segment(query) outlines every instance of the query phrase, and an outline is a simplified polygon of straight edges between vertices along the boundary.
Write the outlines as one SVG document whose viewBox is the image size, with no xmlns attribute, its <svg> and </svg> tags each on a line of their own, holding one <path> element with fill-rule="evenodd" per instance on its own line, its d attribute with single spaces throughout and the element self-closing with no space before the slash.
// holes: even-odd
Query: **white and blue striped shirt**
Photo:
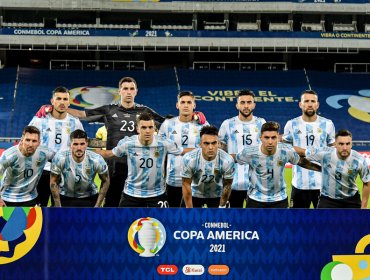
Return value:
<svg viewBox="0 0 370 280">
<path fill-rule="evenodd" d="M 33 117 L 29 125 L 35 126 L 40 130 L 41 134 L 41 145 L 46 146 L 50 149 L 56 152 L 68 150 L 70 143 L 70 133 L 77 129 L 83 130 L 83 127 L 79 119 L 74 117 L 69 114 L 63 119 L 58 119 L 54 118 L 51 114 L 46 114 L 48 115 L 44 118 Z M 50 163 L 48 163 L 45 168 L 45 170 L 50 170 Z"/>
<path fill-rule="evenodd" d="M 314 147 L 306 149 L 306 159 L 317 161 L 322 165 L 322 181 L 321 194 L 334 199 L 341 199 L 351 197 L 358 191 L 358 187 L 356 184 L 356 179 L 358 175 L 360 175 L 362 182 L 370 182 L 370 173 L 366 159 L 356 151 L 352 150 L 349 156 L 344 160 L 340 159 L 337 154 L 337 150 L 333 147 L 313 148 Z"/>
<path fill-rule="evenodd" d="M 108 172 L 108 167 L 102 156 L 88 150 L 86 150 L 83 161 L 81 163 L 77 163 L 72 157 L 72 153 L 69 149 L 68 151 L 58 152 L 53 159 L 50 172 L 61 177 L 61 182 L 58 184 L 60 188 L 60 194 L 65 196 L 77 198 L 83 198 L 92 196 L 98 193 L 98 188 L 94 182 L 95 174 L 104 174 Z"/>
<path fill-rule="evenodd" d="M 286 185 L 283 174 L 286 163 L 297 164 L 300 158 L 291 145 L 280 143 L 278 143 L 275 154 L 269 156 L 262 153 L 261 148 L 262 144 L 250 147 L 245 147 L 240 153 L 236 155 L 237 162 L 241 164 L 249 164 L 250 170 L 249 170 L 251 181 L 251 188 L 248 195 L 251 199 L 262 202 L 275 202 L 283 200 L 287 198 Z"/>
<path fill-rule="evenodd" d="M 159 135 L 165 138 L 167 138 L 176 143 L 179 147 L 188 148 L 195 148 L 199 147 L 200 141 L 200 131 L 203 125 L 208 125 L 208 123 L 201 125 L 195 121 L 187 122 L 180 122 L 179 117 L 175 117 L 171 119 L 166 119 L 161 126 L 159 131 Z M 166 183 L 171 186 L 178 187 L 182 187 L 181 166 L 182 161 L 182 157 L 170 154 L 169 153 L 167 160 L 167 170 Z"/>
<path fill-rule="evenodd" d="M 236 154 L 240 152 L 246 146 L 256 145 L 260 143 L 260 133 L 262 125 L 266 122 L 265 119 L 253 116 L 252 120 L 248 122 L 241 121 L 237 115 L 235 117 L 225 120 L 222 124 L 219 131 L 219 138 L 221 142 L 227 145 L 227 149 L 229 154 Z M 236 170 L 233 181 L 232 188 L 234 190 L 248 190 L 250 186 L 249 171 L 249 164 L 241 165 L 237 163 L 236 166 Z"/>
<path fill-rule="evenodd" d="M 284 131 L 283 140 L 295 146 L 304 148 L 313 147 L 324 147 L 335 142 L 335 130 L 333 122 L 331 120 L 318 116 L 315 122 L 305 122 L 301 116 L 290 120 L 289 120 L 285 126 Z M 293 166 L 293 172 L 292 185 L 298 189 L 309 190 L 318 190 L 321 186 L 321 173 L 316 171 L 306 169 L 299 166 Z"/>
<path fill-rule="evenodd" d="M 235 167 L 233 158 L 223 150 L 219 149 L 214 160 L 208 161 L 204 159 L 201 148 L 197 148 L 188 153 L 183 156 L 181 177 L 186 178 L 192 178 L 191 189 L 192 187 L 192 196 L 200 198 L 217 198 L 221 197 L 223 190 L 223 179 L 233 179 Z"/>
<path fill-rule="evenodd" d="M 112 151 L 115 156 L 120 157 L 127 155 L 128 167 L 128 173 L 123 192 L 127 195 L 140 198 L 155 197 L 161 195 L 165 192 L 164 176 L 165 172 L 164 167 L 165 158 L 167 154 L 172 154 L 179 155 L 183 152 L 183 147 L 178 147 L 177 144 L 168 139 L 155 135 L 153 141 L 149 146 L 145 146 L 140 143 L 137 134 L 120 140 L 118 144 Z"/>
<path fill-rule="evenodd" d="M 26 202 L 35 199 L 38 195 L 36 187 L 47 162 L 53 158 L 54 152 L 46 147 L 39 146 L 33 155 L 26 157 L 20 152 L 18 145 L 10 148 L 5 151 L 0 158 L 0 174 L 3 173 L 3 177 L 0 183 L 0 194 L 3 200 L 11 202 Z"/>
</svg>

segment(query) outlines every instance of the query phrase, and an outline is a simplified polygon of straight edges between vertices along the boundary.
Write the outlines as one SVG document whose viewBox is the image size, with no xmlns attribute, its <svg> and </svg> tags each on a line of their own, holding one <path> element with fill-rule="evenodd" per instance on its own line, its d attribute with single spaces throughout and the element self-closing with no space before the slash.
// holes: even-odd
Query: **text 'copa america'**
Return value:
<svg viewBox="0 0 370 280">
<path fill-rule="evenodd" d="M 179 230 L 174 232 L 173 237 L 176 239 L 203 239 L 210 240 L 260 240 L 259 235 L 257 231 L 253 231 L 249 230 L 245 231 L 210 231 L 206 233 L 202 231 L 198 231 L 194 230 L 190 231 L 181 231 Z"/>
</svg>

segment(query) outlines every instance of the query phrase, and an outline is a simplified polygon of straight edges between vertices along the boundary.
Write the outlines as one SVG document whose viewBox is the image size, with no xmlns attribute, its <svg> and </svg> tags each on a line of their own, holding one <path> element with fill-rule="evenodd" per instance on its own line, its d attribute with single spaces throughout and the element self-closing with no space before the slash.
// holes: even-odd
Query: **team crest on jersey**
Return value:
<svg viewBox="0 0 370 280">
<path fill-rule="evenodd" d="M 39 167 L 41 166 L 42 161 L 39 157 L 36 161 L 36 166 Z"/>
<path fill-rule="evenodd" d="M 255 127 L 255 132 L 257 133 L 259 131 L 258 127 Z"/>
<path fill-rule="evenodd" d="M 348 171 L 348 175 L 352 175 L 353 174 L 353 170 L 349 169 Z"/>
<path fill-rule="evenodd" d="M 280 160 L 278 163 L 279 166 L 283 166 L 283 161 Z"/>
<path fill-rule="evenodd" d="M 194 127 L 194 130 L 193 132 L 196 136 L 199 132 L 199 131 L 197 127 Z"/>
<path fill-rule="evenodd" d="M 89 174 L 87 175 L 91 174 L 91 167 L 90 166 L 86 166 L 85 169 L 86 174 Z"/>
<path fill-rule="evenodd" d="M 66 127 L 66 133 L 69 134 L 71 133 L 71 131 L 70 127 Z"/>
<path fill-rule="evenodd" d="M 215 175 L 216 175 L 220 174 L 220 170 L 215 168 L 214 171 Z"/>
<path fill-rule="evenodd" d="M 317 131 L 319 134 L 322 134 L 322 129 L 320 128 L 318 128 Z"/>
<path fill-rule="evenodd" d="M 155 157 L 159 157 L 160 156 L 160 152 L 158 148 L 156 148 L 154 154 Z"/>
</svg>

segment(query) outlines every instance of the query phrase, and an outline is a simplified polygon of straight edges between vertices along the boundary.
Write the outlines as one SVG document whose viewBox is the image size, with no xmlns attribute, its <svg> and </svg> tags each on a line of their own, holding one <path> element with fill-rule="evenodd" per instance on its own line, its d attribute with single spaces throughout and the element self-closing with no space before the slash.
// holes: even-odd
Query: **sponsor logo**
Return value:
<svg viewBox="0 0 370 280">
<path fill-rule="evenodd" d="M 226 265 L 210 265 L 208 269 L 208 273 L 211 275 L 226 275 L 228 274 L 230 270 L 228 266 Z"/>
<path fill-rule="evenodd" d="M 328 105 L 335 109 L 341 109 L 344 107 L 340 103 L 341 100 L 347 100 L 348 106 L 348 112 L 350 116 L 364 122 L 370 123 L 370 89 L 363 89 L 358 91 L 359 96 L 357 95 L 334 95 L 327 98 L 326 101 Z"/>
<path fill-rule="evenodd" d="M 157 269 L 158 274 L 163 275 L 173 275 L 177 274 L 178 270 L 178 267 L 175 265 L 163 264 L 158 266 Z"/>
<path fill-rule="evenodd" d="M 183 274 L 188 275 L 200 275 L 204 274 L 205 270 L 203 266 L 198 264 L 187 264 L 182 268 Z"/>
<path fill-rule="evenodd" d="M 25 256 L 34 246 L 39 238 L 41 232 L 43 219 L 42 210 L 40 207 L 0 207 L 0 265 L 1 265 L 13 262 Z"/>
<path fill-rule="evenodd" d="M 161 250 L 165 243 L 166 239 L 166 232 L 164 227 L 162 223 L 158 220 L 154 218 L 148 217 L 146 218 L 140 218 L 134 221 L 129 228 L 128 233 L 128 241 L 132 249 L 142 257 L 154 257 Z"/>
<path fill-rule="evenodd" d="M 92 109 L 97 108 L 104 105 L 112 103 L 118 103 L 120 99 L 120 95 L 118 93 L 118 88 L 99 86 L 88 86 L 82 87 L 74 88 L 70 90 L 70 95 L 71 105 L 84 108 Z"/>
</svg>

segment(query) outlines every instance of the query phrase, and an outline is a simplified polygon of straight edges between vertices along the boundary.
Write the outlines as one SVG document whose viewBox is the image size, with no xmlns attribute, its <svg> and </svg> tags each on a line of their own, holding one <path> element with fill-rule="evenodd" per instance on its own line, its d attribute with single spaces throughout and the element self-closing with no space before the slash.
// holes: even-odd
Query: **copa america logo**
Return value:
<svg viewBox="0 0 370 280">
<path fill-rule="evenodd" d="M 70 95 L 71 105 L 84 108 L 90 109 L 94 109 L 101 106 L 112 103 L 116 103 L 120 101 L 120 96 L 118 93 L 118 89 L 113 87 L 97 86 L 86 86 L 74 88 L 70 90 Z"/>
<path fill-rule="evenodd" d="M 145 218 L 140 218 L 134 221 L 131 225 L 128 231 L 128 241 L 132 249 L 142 257 L 153 257 L 161 250 L 165 243 L 166 239 L 166 232 L 164 227 L 162 223 L 154 218 L 149 217 Z"/>
</svg>

